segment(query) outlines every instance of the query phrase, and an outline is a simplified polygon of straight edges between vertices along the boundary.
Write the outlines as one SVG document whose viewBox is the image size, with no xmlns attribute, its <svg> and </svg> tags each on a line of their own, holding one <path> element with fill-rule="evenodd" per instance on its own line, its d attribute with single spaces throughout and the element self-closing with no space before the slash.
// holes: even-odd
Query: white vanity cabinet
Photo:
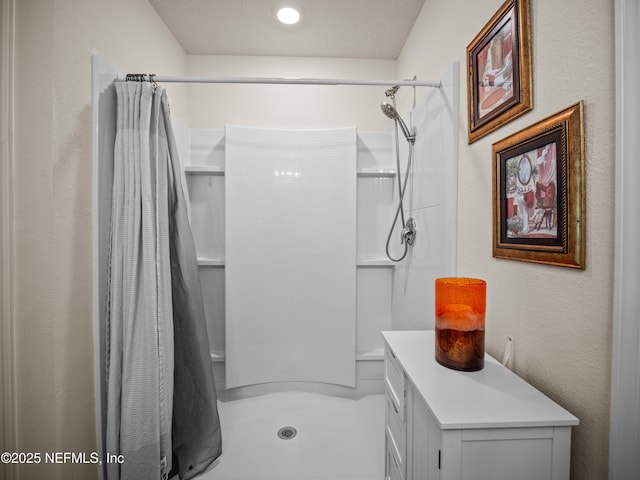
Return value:
<svg viewBox="0 0 640 480">
<path fill-rule="evenodd" d="M 571 427 L 578 424 L 578 419 L 487 354 L 484 369 L 477 372 L 460 372 L 443 367 L 435 361 L 435 335 L 433 331 L 383 331 L 385 343 L 386 444 L 385 479 L 394 480 L 569 480 Z"/>
</svg>

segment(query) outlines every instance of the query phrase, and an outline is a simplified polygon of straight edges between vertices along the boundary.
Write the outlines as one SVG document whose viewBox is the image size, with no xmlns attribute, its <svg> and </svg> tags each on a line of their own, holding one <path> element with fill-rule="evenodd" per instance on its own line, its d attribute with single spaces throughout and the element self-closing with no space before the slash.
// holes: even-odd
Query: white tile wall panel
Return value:
<svg viewBox="0 0 640 480">
<path fill-rule="evenodd" d="M 226 263 L 226 374 L 227 388 L 266 382 L 303 380 L 355 386 L 356 260 L 356 128 L 319 130 L 282 130 L 227 126 L 225 137 L 226 161 L 225 177 Z"/>
</svg>

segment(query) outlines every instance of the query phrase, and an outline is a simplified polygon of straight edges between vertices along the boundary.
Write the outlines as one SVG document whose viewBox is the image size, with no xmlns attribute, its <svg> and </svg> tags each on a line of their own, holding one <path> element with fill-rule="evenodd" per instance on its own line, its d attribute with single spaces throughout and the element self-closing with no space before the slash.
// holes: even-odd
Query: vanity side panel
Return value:
<svg viewBox="0 0 640 480">
<path fill-rule="evenodd" d="M 554 430 L 553 455 L 551 476 L 552 480 L 564 480 L 570 478 L 570 465 L 571 439 L 572 431 L 571 427 L 555 427 Z"/>
</svg>

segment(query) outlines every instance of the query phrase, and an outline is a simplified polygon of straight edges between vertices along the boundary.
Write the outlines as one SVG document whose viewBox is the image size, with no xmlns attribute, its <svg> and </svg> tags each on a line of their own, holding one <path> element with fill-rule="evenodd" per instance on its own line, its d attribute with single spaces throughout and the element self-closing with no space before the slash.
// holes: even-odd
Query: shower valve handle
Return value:
<svg viewBox="0 0 640 480">
<path fill-rule="evenodd" d="M 402 240 L 401 243 L 406 241 L 407 245 L 413 245 L 415 240 L 416 232 L 416 223 L 413 217 L 410 217 L 407 222 L 401 233 Z"/>
</svg>

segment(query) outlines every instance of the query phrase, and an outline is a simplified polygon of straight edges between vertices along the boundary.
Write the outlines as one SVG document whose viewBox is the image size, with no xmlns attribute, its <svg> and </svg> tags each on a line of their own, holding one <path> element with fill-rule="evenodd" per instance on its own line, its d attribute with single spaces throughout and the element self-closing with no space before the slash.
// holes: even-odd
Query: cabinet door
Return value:
<svg viewBox="0 0 640 480">
<path fill-rule="evenodd" d="M 406 458 L 406 427 L 405 423 L 401 421 L 391 398 L 387 397 L 386 402 L 386 425 L 387 447 L 394 453 L 397 463 L 397 467 L 404 477 L 405 472 Z"/>
<path fill-rule="evenodd" d="M 565 455 L 558 455 L 561 438 L 557 429 L 550 427 L 540 428 L 504 428 L 463 430 L 461 434 L 460 451 L 460 477 L 464 480 L 536 480 L 569 479 L 569 469 L 556 468 L 569 459 L 568 448 Z"/>
<path fill-rule="evenodd" d="M 439 426 L 428 410 L 423 400 L 410 385 L 408 389 L 407 420 L 408 437 L 407 448 L 410 456 L 407 460 L 407 480 L 440 480 L 440 466 L 441 432 Z"/>
<path fill-rule="evenodd" d="M 396 452 L 391 443 L 389 437 L 387 437 L 386 440 L 387 445 L 386 449 L 385 470 L 385 480 L 404 480 L 404 478 L 400 462 L 396 456 Z"/>
<path fill-rule="evenodd" d="M 404 422 L 405 406 L 405 373 L 400 363 L 393 352 L 388 347 L 385 351 L 385 383 L 388 394 L 392 401 L 400 421 Z"/>
</svg>

